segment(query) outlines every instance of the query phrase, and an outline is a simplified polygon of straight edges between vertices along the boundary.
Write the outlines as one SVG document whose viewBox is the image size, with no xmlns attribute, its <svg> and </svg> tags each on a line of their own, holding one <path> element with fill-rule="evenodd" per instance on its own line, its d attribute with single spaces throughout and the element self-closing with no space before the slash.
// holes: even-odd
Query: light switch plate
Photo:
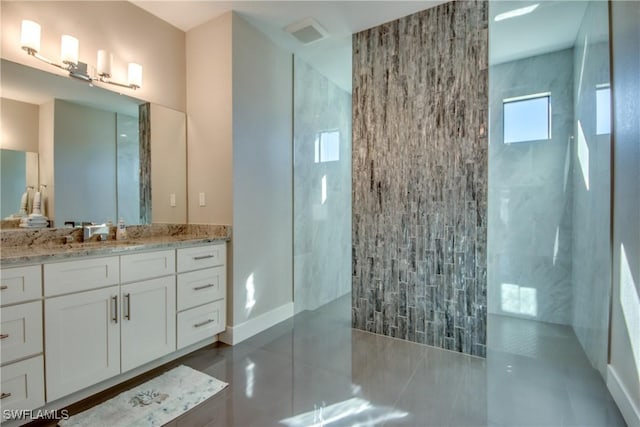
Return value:
<svg viewBox="0 0 640 427">
<path fill-rule="evenodd" d="M 206 206 L 205 192 L 200 192 L 199 195 L 199 206 L 202 207 Z"/>
<path fill-rule="evenodd" d="M 170 196 L 170 206 L 172 207 L 176 207 L 176 197 L 175 193 L 171 193 Z"/>
</svg>

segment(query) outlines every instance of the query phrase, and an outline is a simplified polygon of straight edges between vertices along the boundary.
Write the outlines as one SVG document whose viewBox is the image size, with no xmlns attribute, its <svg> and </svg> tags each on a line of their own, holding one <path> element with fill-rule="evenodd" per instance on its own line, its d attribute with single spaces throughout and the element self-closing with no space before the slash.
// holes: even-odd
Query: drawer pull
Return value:
<svg viewBox="0 0 640 427">
<path fill-rule="evenodd" d="M 201 290 L 213 287 L 216 286 L 213 284 L 208 284 L 206 285 L 195 287 L 192 289 L 195 291 Z"/>
<path fill-rule="evenodd" d="M 9 334 L 0 334 L 0 339 L 3 339 L 1 340 L 8 338 L 9 338 Z"/>
<path fill-rule="evenodd" d="M 118 321 L 118 297 L 117 295 L 112 297 L 113 307 L 114 305 L 113 315 L 112 319 L 117 325 Z"/>
<path fill-rule="evenodd" d="M 0 395 L 0 399 L 3 399 L 11 396 L 13 394 L 11 393 L 4 393 L 4 392 Z"/>
<path fill-rule="evenodd" d="M 130 320 L 131 320 L 130 310 L 130 306 L 131 294 L 129 293 L 124 296 L 124 297 L 126 300 L 126 304 L 127 308 L 125 316 L 124 314 L 125 319 Z"/>
<path fill-rule="evenodd" d="M 214 322 L 216 321 L 212 319 L 209 319 L 205 321 L 194 325 L 195 328 L 198 328 Z"/>
<path fill-rule="evenodd" d="M 9 289 L 8 288 L 8 286 L 6 285 L 1 285 L 0 287 L 0 291 L 3 290 Z"/>
<path fill-rule="evenodd" d="M 213 258 L 216 256 L 212 254 L 208 254 L 210 255 L 205 255 L 193 257 L 194 260 L 201 260 L 206 259 Z"/>
</svg>

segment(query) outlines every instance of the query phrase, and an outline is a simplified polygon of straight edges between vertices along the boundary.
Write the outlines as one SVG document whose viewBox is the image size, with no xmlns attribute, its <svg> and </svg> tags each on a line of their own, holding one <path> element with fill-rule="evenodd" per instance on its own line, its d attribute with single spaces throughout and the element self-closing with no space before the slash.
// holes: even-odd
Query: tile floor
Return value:
<svg viewBox="0 0 640 427">
<path fill-rule="evenodd" d="M 314 312 L 305 312 L 233 347 L 219 344 L 194 352 L 181 362 L 230 383 L 227 389 L 170 423 L 169 427 L 188 426 L 376 426 L 624 426 L 624 422 L 599 375 L 589 364 L 570 328 L 499 316 L 489 317 L 489 352 L 486 360 L 355 330 L 350 327 L 350 297 L 346 296 Z"/>
</svg>

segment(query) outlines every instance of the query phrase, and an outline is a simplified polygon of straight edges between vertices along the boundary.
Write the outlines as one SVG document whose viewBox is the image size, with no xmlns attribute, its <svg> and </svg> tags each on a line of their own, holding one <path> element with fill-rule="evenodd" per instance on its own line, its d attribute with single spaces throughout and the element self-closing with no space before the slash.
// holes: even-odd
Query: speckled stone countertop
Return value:
<svg viewBox="0 0 640 427">
<path fill-rule="evenodd" d="M 115 240 L 115 227 L 112 227 L 109 240 L 101 241 L 82 242 L 82 229 L 57 228 L 51 229 L 17 230 L 0 230 L 0 267 L 9 267 L 34 264 L 85 257 L 117 255 L 154 250 L 168 249 L 195 246 L 215 242 L 225 242 L 231 240 L 231 227 L 215 225 L 181 224 L 152 224 L 154 225 L 127 226 L 127 240 L 121 241 Z"/>
</svg>

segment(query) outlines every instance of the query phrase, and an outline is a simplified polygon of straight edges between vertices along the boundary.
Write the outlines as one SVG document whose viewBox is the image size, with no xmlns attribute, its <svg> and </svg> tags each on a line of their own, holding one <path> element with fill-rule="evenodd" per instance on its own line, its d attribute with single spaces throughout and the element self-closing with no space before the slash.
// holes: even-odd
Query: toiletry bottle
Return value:
<svg viewBox="0 0 640 427">
<path fill-rule="evenodd" d="M 121 217 L 118 222 L 116 234 L 116 240 L 125 240 L 127 239 L 127 235 L 126 226 L 124 221 Z"/>
</svg>

